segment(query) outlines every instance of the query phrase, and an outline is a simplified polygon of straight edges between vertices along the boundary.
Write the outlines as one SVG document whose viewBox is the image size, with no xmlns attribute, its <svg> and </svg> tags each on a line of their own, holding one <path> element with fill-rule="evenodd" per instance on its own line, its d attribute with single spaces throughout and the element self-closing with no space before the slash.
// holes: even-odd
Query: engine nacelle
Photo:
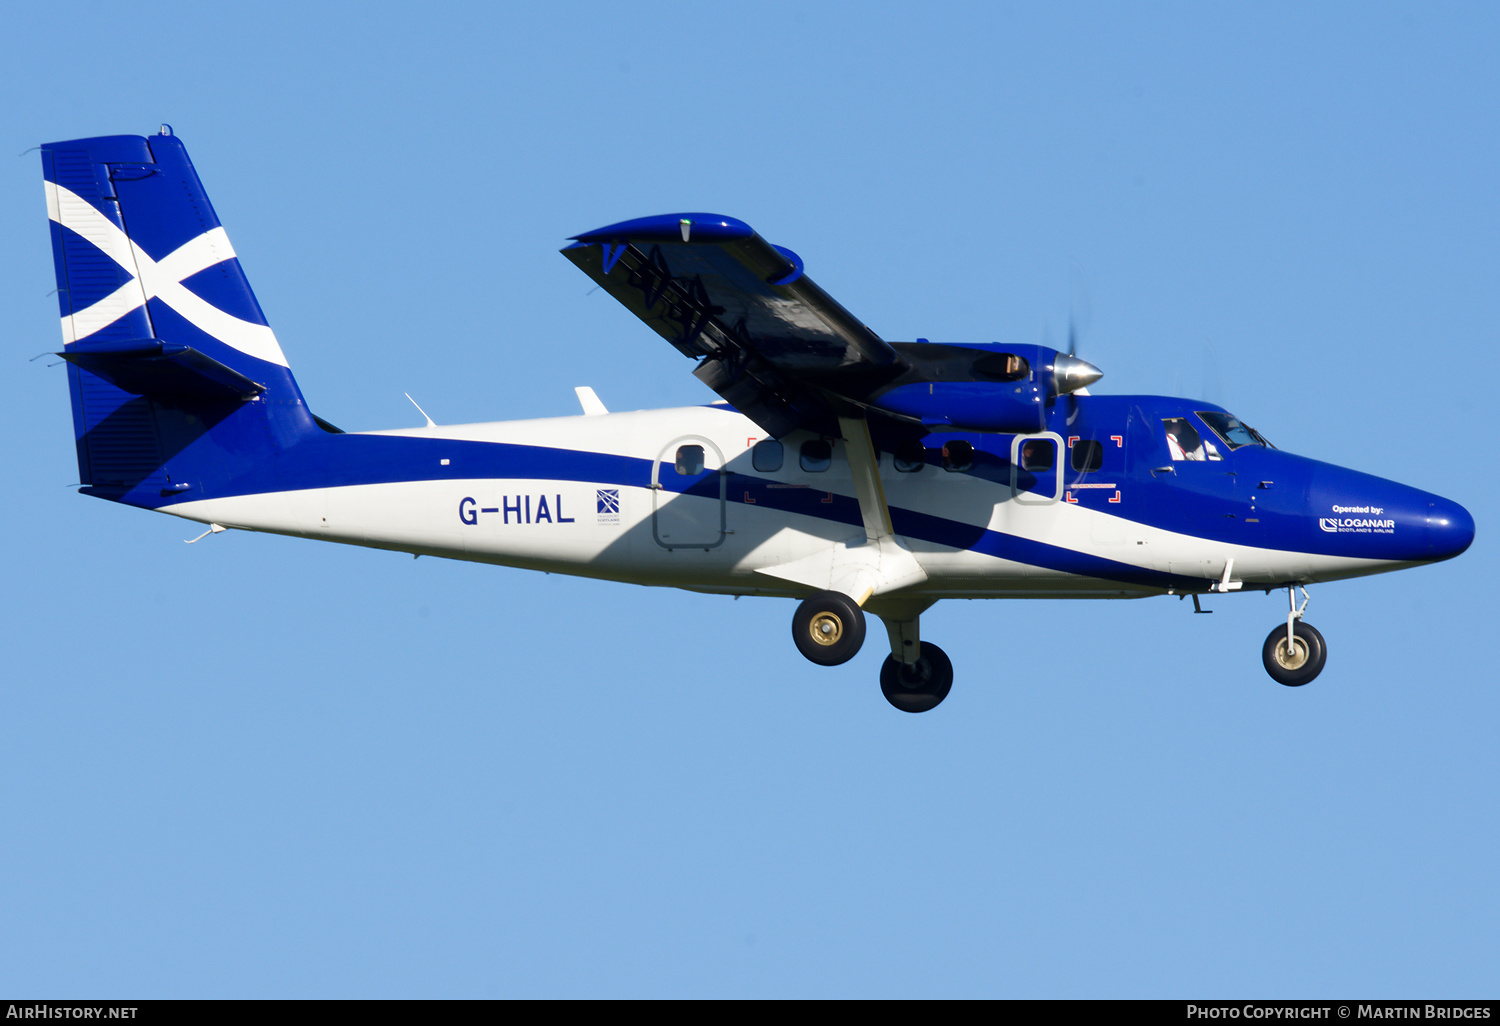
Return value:
<svg viewBox="0 0 1500 1026">
<path fill-rule="evenodd" d="M 1047 392 L 1035 382 L 1027 380 L 1013 383 L 967 381 L 914 383 L 900 386 L 880 396 L 874 405 L 881 410 L 921 422 L 925 426 L 936 428 L 945 427 L 984 432 L 1026 433 L 1043 429 Z"/>
<path fill-rule="evenodd" d="M 1002 347 L 998 345 L 930 346 L 900 346 L 912 369 L 903 382 L 875 397 L 871 406 L 935 429 L 947 427 L 981 432 L 1024 433 L 1045 429 L 1045 408 L 1060 395 L 1075 391 L 1100 378 L 1103 373 L 1089 363 L 1047 347 L 1031 345 Z"/>
</svg>

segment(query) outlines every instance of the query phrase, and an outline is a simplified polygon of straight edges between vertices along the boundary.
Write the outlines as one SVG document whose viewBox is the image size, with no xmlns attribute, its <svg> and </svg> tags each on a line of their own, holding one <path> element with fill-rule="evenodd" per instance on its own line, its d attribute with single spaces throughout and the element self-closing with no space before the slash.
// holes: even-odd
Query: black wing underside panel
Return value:
<svg viewBox="0 0 1500 1026">
<path fill-rule="evenodd" d="M 900 373 L 905 363 L 896 351 L 803 274 L 800 260 L 788 251 L 772 246 L 741 222 L 713 215 L 667 215 L 624 223 L 579 236 L 562 254 L 682 353 L 700 361 L 696 375 L 765 430 L 779 437 L 798 427 L 829 432 L 846 397 L 861 395 Z"/>
</svg>

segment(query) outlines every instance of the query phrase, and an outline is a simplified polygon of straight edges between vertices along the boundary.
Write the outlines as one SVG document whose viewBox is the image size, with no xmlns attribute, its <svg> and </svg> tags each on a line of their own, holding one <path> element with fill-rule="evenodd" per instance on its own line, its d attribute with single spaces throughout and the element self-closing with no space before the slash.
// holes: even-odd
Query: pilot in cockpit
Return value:
<svg viewBox="0 0 1500 1026">
<path fill-rule="evenodd" d="M 1196 429 L 1184 418 L 1168 418 L 1163 420 L 1167 443 L 1172 461 L 1191 461 L 1222 460 L 1221 454 L 1211 442 L 1205 441 Z"/>
<path fill-rule="evenodd" d="M 1170 418 L 1162 420 L 1172 461 L 1202 461 L 1206 459 L 1201 437 L 1197 431 L 1183 418 Z"/>
</svg>

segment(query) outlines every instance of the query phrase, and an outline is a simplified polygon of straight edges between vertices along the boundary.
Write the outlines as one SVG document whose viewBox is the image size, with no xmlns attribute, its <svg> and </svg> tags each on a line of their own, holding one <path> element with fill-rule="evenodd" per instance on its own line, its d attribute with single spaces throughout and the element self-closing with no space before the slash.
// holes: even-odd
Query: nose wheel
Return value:
<svg viewBox="0 0 1500 1026">
<path fill-rule="evenodd" d="M 1293 635 L 1289 643 L 1287 627 L 1279 625 L 1268 636 L 1263 647 L 1263 661 L 1268 674 L 1279 683 L 1292 687 L 1301 686 L 1315 679 L 1324 667 L 1327 653 L 1326 644 L 1320 632 L 1309 624 L 1298 621 L 1293 625 Z"/>
<path fill-rule="evenodd" d="M 1326 663 L 1327 649 L 1324 639 L 1319 631 L 1301 619 L 1308 602 L 1306 590 L 1300 607 L 1296 605 L 1293 589 L 1288 588 L 1290 610 L 1286 624 L 1273 629 L 1263 645 L 1263 662 L 1268 673 L 1277 682 L 1290 687 L 1297 687 L 1308 683 L 1317 677 Z"/>
</svg>

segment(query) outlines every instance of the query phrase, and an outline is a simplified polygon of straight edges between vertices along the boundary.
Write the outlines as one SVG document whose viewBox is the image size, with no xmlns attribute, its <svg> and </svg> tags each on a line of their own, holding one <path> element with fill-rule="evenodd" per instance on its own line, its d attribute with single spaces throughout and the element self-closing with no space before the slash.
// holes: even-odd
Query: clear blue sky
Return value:
<svg viewBox="0 0 1500 1026">
<path fill-rule="evenodd" d="M 932 715 L 899 715 L 879 695 L 879 644 L 834 671 L 806 664 L 789 641 L 790 602 L 718 599 L 233 532 L 187 547 L 193 525 L 78 496 L 65 375 L 32 355 L 60 347 L 38 156 L 0 161 L 0 289 L 8 400 L 0 603 L 0 993 L 31 996 L 1494 996 L 1500 976 L 1495 639 L 1495 346 L 1500 227 L 1500 9 L 1492 4 L 514 4 L 144 4 L 19 6 L 6 14 L 2 137 L 13 154 L 47 140 L 174 128 L 186 142 L 303 388 L 319 415 L 352 430 L 420 424 L 403 391 L 445 423 L 570 414 L 579 383 L 617 410 L 708 401 L 687 362 L 556 255 L 568 235 L 617 220 L 678 209 L 727 212 L 803 255 L 810 275 L 887 339 L 1062 341 L 1072 304 L 1085 328 L 1082 353 L 1107 372 L 1095 392 L 1189 393 L 1220 401 L 1283 447 L 1442 493 L 1474 512 L 1478 541 L 1450 564 L 1315 588 L 1307 616 L 1330 641 L 1328 668 L 1313 686 L 1287 690 L 1265 676 L 1258 653 L 1284 597 L 1229 595 L 1200 618 L 1179 602 L 943 602 L 923 622 L 958 667 L 953 695 Z"/>
</svg>

